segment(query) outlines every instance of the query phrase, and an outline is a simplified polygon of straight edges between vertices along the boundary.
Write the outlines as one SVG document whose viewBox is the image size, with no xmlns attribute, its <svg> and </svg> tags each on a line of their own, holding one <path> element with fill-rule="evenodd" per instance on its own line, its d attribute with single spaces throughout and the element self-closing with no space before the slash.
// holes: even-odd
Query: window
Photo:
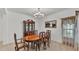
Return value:
<svg viewBox="0 0 79 59">
<path fill-rule="evenodd" d="M 68 18 L 63 18 L 62 21 L 62 32 L 63 42 L 68 45 L 69 44 L 70 45 L 74 45 L 75 35 L 75 17 L 66 17 Z"/>
</svg>

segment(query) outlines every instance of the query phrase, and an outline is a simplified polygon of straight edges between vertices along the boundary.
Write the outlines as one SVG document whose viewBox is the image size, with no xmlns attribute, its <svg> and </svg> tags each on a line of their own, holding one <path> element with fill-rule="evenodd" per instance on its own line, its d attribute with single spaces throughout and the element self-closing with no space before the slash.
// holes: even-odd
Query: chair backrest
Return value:
<svg viewBox="0 0 79 59">
<path fill-rule="evenodd" d="M 46 35 L 47 35 L 50 40 L 51 38 L 51 30 L 46 30 Z"/>
<path fill-rule="evenodd" d="M 39 35 L 39 36 L 42 40 L 45 36 L 45 32 L 40 32 Z"/>
<path fill-rule="evenodd" d="M 47 31 L 45 34 L 45 38 L 49 39 L 49 33 Z"/>
<path fill-rule="evenodd" d="M 14 33 L 14 39 L 16 48 L 18 48 L 17 38 L 16 37 L 16 33 Z"/>
</svg>

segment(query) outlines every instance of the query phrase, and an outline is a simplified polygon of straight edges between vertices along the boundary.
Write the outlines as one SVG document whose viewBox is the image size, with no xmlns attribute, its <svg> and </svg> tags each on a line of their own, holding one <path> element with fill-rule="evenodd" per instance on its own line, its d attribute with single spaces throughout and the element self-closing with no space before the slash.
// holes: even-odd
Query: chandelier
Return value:
<svg viewBox="0 0 79 59">
<path fill-rule="evenodd" d="M 40 10 L 40 8 L 38 8 L 36 14 L 35 12 L 34 17 L 40 16 L 44 16 L 44 15 Z"/>
</svg>

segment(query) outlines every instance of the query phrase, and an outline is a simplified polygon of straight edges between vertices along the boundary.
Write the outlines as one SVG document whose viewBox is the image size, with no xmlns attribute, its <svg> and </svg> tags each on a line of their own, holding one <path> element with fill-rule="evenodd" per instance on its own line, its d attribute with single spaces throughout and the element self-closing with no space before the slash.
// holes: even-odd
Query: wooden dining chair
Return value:
<svg viewBox="0 0 79 59">
<path fill-rule="evenodd" d="M 46 49 L 46 43 L 45 36 L 45 32 L 41 32 L 39 33 L 39 37 L 41 40 L 41 44 L 43 44 L 43 49 Z"/>
<path fill-rule="evenodd" d="M 48 47 L 50 47 L 51 39 L 51 30 L 47 30 L 45 34 L 46 43 Z"/>
<path fill-rule="evenodd" d="M 20 49 L 24 48 L 24 51 L 26 46 L 25 45 L 25 41 L 24 43 L 23 39 L 17 39 L 16 34 L 17 33 L 14 33 L 14 37 L 15 45 L 15 51 L 19 51 Z"/>
</svg>

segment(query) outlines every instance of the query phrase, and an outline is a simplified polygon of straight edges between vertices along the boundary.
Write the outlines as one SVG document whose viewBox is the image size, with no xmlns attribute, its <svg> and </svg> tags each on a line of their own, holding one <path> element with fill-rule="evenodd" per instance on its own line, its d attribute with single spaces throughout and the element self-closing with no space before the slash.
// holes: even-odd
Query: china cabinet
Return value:
<svg viewBox="0 0 79 59">
<path fill-rule="evenodd" d="M 35 29 L 35 22 L 33 20 L 29 19 L 26 21 L 24 19 L 23 24 L 23 34 L 24 36 L 29 35 L 34 33 Z"/>
</svg>

